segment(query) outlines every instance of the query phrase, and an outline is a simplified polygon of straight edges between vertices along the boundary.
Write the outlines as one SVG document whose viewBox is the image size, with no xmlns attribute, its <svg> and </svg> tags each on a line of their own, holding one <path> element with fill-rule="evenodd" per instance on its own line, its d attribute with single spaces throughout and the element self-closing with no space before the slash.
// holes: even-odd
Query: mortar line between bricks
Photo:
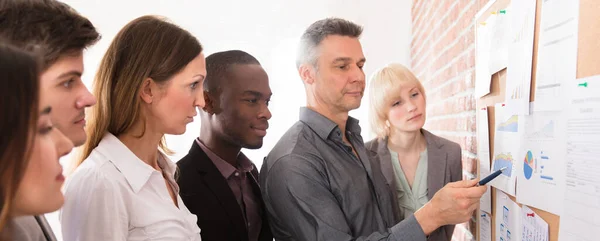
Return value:
<svg viewBox="0 0 600 241">
<path fill-rule="evenodd" d="M 461 30 L 455 39 L 450 44 L 446 45 L 446 47 L 442 49 L 437 57 L 439 58 L 441 56 L 448 50 L 456 44 L 474 25 L 474 21 L 471 21 L 471 23 Z M 443 35 L 448 33 L 450 29 L 456 25 L 456 23 L 451 26 L 446 32 L 441 35 Z M 441 38 L 437 40 L 436 41 L 434 44 L 437 44 L 443 38 Z M 464 13 L 465 12 L 461 12 L 459 19 L 461 18 Z M 470 4 L 469 7 L 471 6 Z"/>
<path fill-rule="evenodd" d="M 459 79 L 463 77 L 462 75 L 471 71 L 474 71 L 475 68 L 471 68 L 464 70 L 461 74 L 452 78 L 447 80 L 447 81 L 435 88 L 430 91 L 427 91 L 427 95 L 432 94 L 434 94 L 440 89 L 447 86 L 447 85 L 451 84 Z M 468 88 L 461 92 L 457 93 L 454 95 L 450 96 L 447 98 L 446 99 L 465 93 L 467 91 L 472 89 L 474 92 L 474 88 Z M 461 96 L 465 96 L 467 95 L 463 95 Z"/>
<path fill-rule="evenodd" d="M 419 55 L 420 53 L 424 51 L 425 46 L 427 42 L 430 38 L 431 34 L 430 34 L 424 38 L 420 43 L 421 43 L 417 48 L 415 51 L 415 56 Z M 449 16 L 451 11 L 446 11 L 446 12 L 437 22 L 432 28 L 431 32 L 436 31 L 443 21 Z M 458 1 L 456 1 L 448 8 L 452 10 L 454 6 L 458 4 Z M 423 30 L 418 32 L 424 34 L 428 34 L 423 32 L 426 28 L 425 27 L 429 26 L 432 24 L 428 24 L 428 25 L 422 28 Z M 442 37 L 447 31 L 448 33 L 448 29 L 451 29 L 456 23 L 453 24 L 453 25 L 449 27 L 446 31 L 442 33 Z M 414 66 L 418 66 L 421 61 L 422 63 L 422 57 Z M 443 8 L 443 4 L 440 4 L 439 8 L 436 9 L 436 11 Z M 416 40 L 418 36 L 414 35 L 413 34 L 414 40 Z M 461 16 L 460 13 L 459 16 Z"/>
<path fill-rule="evenodd" d="M 470 151 L 462 150 L 463 152 L 462 151 L 463 156 L 474 159 L 477 159 L 477 155 L 474 153 L 468 152 Z"/>
<path fill-rule="evenodd" d="M 473 44 L 467 48 L 448 62 L 447 64 L 441 67 L 433 73 L 432 74 L 429 81 L 432 81 L 439 75 L 448 68 L 449 68 L 463 57 L 468 55 L 469 54 L 471 50 L 475 49 L 475 45 Z M 459 77 L 461 75 L 459 74 L 453 78 Z M 468 69 L 474 69 L 474 67 L 472 67 Z M 464 72 L 466 71 L 461 71 Z"/>
<path fill-rule="evenodd" d="M 461 11 L 457 17 L 456 21 L 443 32 L 442 33 L 439 38 L 428 46 L 434 46 L 445 37 L 445 35 L 449 33 L 452 28 L 455 27 L 458 22 L 473 3 L 471 3 Z M 470 28 L 474 23 L 470 23 L 466 28 L 460 31 L 456 39 L 445 48 L 440 51 L 440 55 L 436 56 L 439 58 L 444 52 L 447 49 L 460 39 Z M 429 35 L 424 41 L 423 39 L 421 48 L 416 51 L 414 55 L 419 55 L 424 47 L 426 42 L 430 39 L 431 35 Z M 441 24 L 444 19 L 449 13 L 450 11 L 446 14 L 432 30 L 432 32 L 436 30 Z M 422 58 L 413 66 L 417 67 L 422 62 L 424 58 Z M 433 48 L 429 48 L 429 50 L 424 52 L 426 57 L 426 54 L 431 52 Z M 459 2 L 457 1 L 454 3 L 456 4 Z M 451 10 L 454 5 L 450 7 Z"/>
<path fill-rule="evenodd" d="M 473 179 L 476 178 L 476 175 L 473 174 L 468 172 L 469 171 L 463 170 L 462 169 L 462 174 L 469 177 L 469 179 Z M 457 227 L 461 227 L 463 225 L 456 225 Z"/>
<path fill-rule="evenodd" d="M 475 116 L 476 114 L 476 110 L 469 110 L 465 111 L 462 111 L 457 113 L 453 113 L 445 115 L 431 116 L 426 116 L 428 122 L 429 121 L 434 121 L 454 118 L 459 117 L 468 117 Z"/>
<path fill-rule="evenodd" d="M 436 135 L 452 137 L 476 137 L 476 132 L 460 131 L 448 131 L 432 130 Z"/>
</svg>

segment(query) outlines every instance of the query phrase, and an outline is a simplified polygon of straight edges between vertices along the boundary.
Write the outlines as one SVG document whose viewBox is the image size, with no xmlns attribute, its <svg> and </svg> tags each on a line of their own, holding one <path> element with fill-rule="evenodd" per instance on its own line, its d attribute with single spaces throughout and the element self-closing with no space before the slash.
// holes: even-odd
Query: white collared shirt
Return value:
<svg viewBox="0 0 600 241">
<path fill-rule="evenodd" d="M 174 179 L 176 165 L 165 157 L 159 159 L 159 164 L 173 190 L 177 195 L 177 201 L 179 208 L 175 206 L 166 186 L 164 177 L 161 173 L 142 161 L 133 153 L 117 138 L 111 134 L 106 134 L 99 144 L 88 157 L 67 180 L 65 187 L 65 203 L 60 212 L 60 218 L 64 241 L 105 241 L 162 240 L 190 240 L 197 241 L 201 240 L 196 216 L 187 209 L 179 195 L 179 188 Z"/>
</svg>

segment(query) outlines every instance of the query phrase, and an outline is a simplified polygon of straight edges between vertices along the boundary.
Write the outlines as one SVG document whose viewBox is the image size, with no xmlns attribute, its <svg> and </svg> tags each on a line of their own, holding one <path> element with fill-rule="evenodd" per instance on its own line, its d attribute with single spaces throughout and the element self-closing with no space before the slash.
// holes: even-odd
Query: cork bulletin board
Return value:
<svg viewBox="0 0 600 241">
<path fill-rule="evenodd" d="M 581 78 L 600 74 L 600 14 L 600 1 L 594 0 L 580 0 L 579 15 L 579 25 L 577 59 L 577 78 Z M 494 108 L 495 104 L 504 102 L 507 71 L 503 69 L 492 76 L 491 86 L 489 94 L 477 100 L 477 110 L 483 108 L 487 108 L 488 114 L 490 153 L 494 153 L 494 137 L 495 131 L 494 114 Z M 540 29 L 541 9 L 543 0 L 536 0 L 537 2 L 534 41 L 530 101 L 534 101 L 536 80 L 536 73 L 538 44 Z M 560 217 L 554 214 L 536 208 L 530 207 L 537 214 L 549 224 L 549 241 L 558 241 L 558 236 L 560 221 Z M 510 4 L 510 0 L 496 0 L 496 2 L 486 8 L 482 9 L 482 14 L 475 19 L 476 23 L 484 22 L 490 15 L 493 11 L 506 8 Z M 496 188 L 490 187 L 492 192 L 492 217 L 495 217 L 495 204 Z M 496 231 L 494 218 L 492 218 L 492 239 L 494 239 Z M 510 198 L 516 202 L 516 198 L 512 196 Z M 478 241 L 480 235 L 476 235 Z M 531 0 L 519 0 L 522 1 L 533 1 Z M 481 215 L 477 215 L 478 219 Z"/>
</svg>

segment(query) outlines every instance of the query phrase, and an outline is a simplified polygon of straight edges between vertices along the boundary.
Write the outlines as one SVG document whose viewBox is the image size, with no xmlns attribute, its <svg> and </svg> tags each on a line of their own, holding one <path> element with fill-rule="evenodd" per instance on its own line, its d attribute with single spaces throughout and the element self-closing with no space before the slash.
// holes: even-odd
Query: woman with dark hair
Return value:
<svg viewBox="0 0 600 241">
<path fill-rule="evenodd" d="M 39 103 L 40 96 L 39 85 L 39 72 L 37 60 L 30 54 L 11 46 L 0 43 L 0 85 L 4 86 L 0 90 L 0 163 L 0 239 L 10 240 L 10 232 L 11 220 L 17 217 L 27 215 L 39 215 L 58 210 L 65 201 L 60 190 L 64 180 L 58 158 L 70 152 L 73 146 L 71 142 L 60 132 L 52 128 L 49 115 L 51 108 Z M 48 228 L 44 232 L 50 235 L 52 231 Z"/>
<path fill-rule="evenodd" d="M 174 179 L 176 165 L 165 156 L 169 152 L 164 141 L 164 134 L 183 134 L 197 113 L 195 108 L 204 106 L 203 83 L 206 73 L 205 60 L 200 42 L 188 32 L 161 18 L 150 16 L 143 16 L 127 24 L 115 37 L 103 58 L 96 76 L 93 91 L 99 102 L 92 109 L 91 118 L 87 127 L 89 141 L 84 145 L 83 156 L 76 164 L 77 168 L 67 181 L 65 188 L 66 201 L 60 215 L 64 241 L 83 240 L 200 240 L 200 230 L 196 223 L 197 219 L 185 206 L 179 194 L 179 188 Z"/>
</svg>

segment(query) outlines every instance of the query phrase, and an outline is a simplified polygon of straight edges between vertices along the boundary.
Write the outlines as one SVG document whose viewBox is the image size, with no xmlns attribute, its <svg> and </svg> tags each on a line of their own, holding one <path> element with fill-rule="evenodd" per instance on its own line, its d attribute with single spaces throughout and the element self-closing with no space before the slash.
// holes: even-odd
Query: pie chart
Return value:
<svg viewBox="0 0 600 241">
<path fill-rule="evenodd" d="M 524 175 L 527 180 L 529 180 L 532 176 L 533 171 L 534 167 L 534 162 L 533 158 L 532 153 L 531 151 L 528 151 L 524 159 Z"/>
</svg>

